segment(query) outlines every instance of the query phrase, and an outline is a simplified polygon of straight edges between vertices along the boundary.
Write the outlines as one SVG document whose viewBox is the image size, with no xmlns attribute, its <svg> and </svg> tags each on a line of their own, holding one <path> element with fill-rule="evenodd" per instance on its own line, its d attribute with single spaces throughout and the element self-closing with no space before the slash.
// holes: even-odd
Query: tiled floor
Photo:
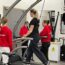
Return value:
<svg viewBox="0 0 65 65">
<path fill-rule="evenodd" d="M 65 62 L 63 62 L 53 63 L 53 62 L 49 65 L 65 65 Z"/>
<path fill-rule="evenodd" d="M 24 64 L 20 61 L 21 62 L 17 62 L 11 65 L 45 65 L 40 62 L 35 62 L 31 64 Z M 65 62 L 56 62 L 58 63 L 54 62 L 50 62 L 50 65 L 65 65 Z M 0 65 L 2 65 L 1 63 Z"/>
<path fill-rule="evenodd" d="M 34 60 L 35 62 L 31 64 L 29 64 L 30 65 L 45 65 L 43 64 L 42 64 L 40 60 L 34 55 Z M 65 62 L 60 62 L 62 61 L 58 62 L 50 62 L 50 65 L 65 65 Z M 28 65 L 28 64 L 22 64 L 22 62 L 18 62 L 12 65 Z"/>
<path fill-rule="evenodd" d="M 65 62 L 61 62 L 55 63 L 56 62 L 51 62 L 50 65 L 65 65 Z M 28 64 L 31 65 L 45 65 L 41 63 L 31 63 L 33 64 Z M 29 65 L 27 64 L 23 64 L 20 62 L 17 63 L 12 65 Z"/>
<path fill-rule="evenodd" d="M 58 61 L 60 62 L 50 62 L 50 65 L 65 65 L 65 62 L 64 62 Z M 40 63 L 42 62 L 34 55 L 33 54 L 34 58 L 34 61 L 35 59 L 36 65 L 42 65 L 44 65 Z M 37 63 L 38 63 L 39 64 L 37 64 Z M 34 65 L 35 65 L 35 64 L 34 63 Z"/>
<path fill-rule="evenodd" d="M 45 64 L 42 64 L 40 60 L 34 55 L 33 54 L 33 58 L 35 62 L 29 65 L 43 65 Z M 65 65 L 65 62 L 50 62 L 50 65 Z M 29 64 L 22 64 L 22 62 L 18 62 L 14 64 L 11 65 L 27 65 Z M 1 64 L 0 63 L 0 65 L 1 65 Z"/>
</svg>

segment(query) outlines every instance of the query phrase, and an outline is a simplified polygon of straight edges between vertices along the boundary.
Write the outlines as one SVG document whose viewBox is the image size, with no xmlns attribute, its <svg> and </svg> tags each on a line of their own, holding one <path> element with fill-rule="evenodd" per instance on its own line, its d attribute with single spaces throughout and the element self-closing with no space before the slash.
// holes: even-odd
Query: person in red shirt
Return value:
<svg viewBox="0 0 65 65">
<path fill-rule="evenodd" d="M 48 60 L 48 49 L 50 45 L 51 39 L 51 30 L 48 24 L 47 25 L 47 21 L 43 21 L 42 25 L 43 25 L 44 28 L 43 29 L 40 33 L 41 40 L 42 44 L 41 50 L 45 55 L 47 58 Z"/>
<path fill-rule="evenodd" d="M 25 35 L 28 31 L 28 26 L 29 22 L 28 24 L 27 20 L 21 28 L 19 34 L 21 37 Z"/>
<path fill-rule="evenodd" d="M 28 29 L 28 25 L 30 24 L 26 21 L 22 27 L 21 28 L 19 33 L 20 37 L 23 37 L 26 33 L 27 35 Z M 27 48 L 23 48 L 22 51 L 22 56 L 23 56 L 26 49 Z M 28 41 L 26 41 L 26 42 L 21 45 L 23 46 L 27 46 Z"/>
<path fill-rule="evenodd" d="M 6 52 L 4 53 L 10 53 L 11 50 L 12 52 L 12 32 L 7 25 L 7 19 L 3 17 L 1 21 L 0 30 L 0 53 Z M 7 55 L 3 54 L 2 55 L 2 63 L 5 65 L 8 63 L 9 57 Z"/>
<path fill-rule="evenodd" d="M 53 41 L 53 33 L 52 30 L 53 32 L 53 27 L 49 20 L 47 20 L 47 23 L 51 31 L 51 41 Z"/>
</svg>

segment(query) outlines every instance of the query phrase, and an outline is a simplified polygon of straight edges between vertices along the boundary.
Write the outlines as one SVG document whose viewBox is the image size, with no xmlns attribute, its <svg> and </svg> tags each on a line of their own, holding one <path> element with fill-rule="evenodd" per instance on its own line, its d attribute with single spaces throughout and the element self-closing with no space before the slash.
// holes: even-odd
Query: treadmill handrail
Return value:
<svg viewBox="0 0 65 65">
<path fill-rule="evenodd" d="M 33 38 L 25 37 L 24 38 L 22 37 L 20 38 L 14 39 L 13 42 L 19 41 L 22 40 L 33 40 Z"/>
<path fill-rule="evenodd" d="M 2 17 L 7 17 L 7 16 L 10 12 L 21 0 L 16 0 L 9 8 L 5 15 Z"/>
<path fill-rule="evenodd" d="M 42 38 L 48 38 L 48 36 L 39 36 Z"/>
</svg>

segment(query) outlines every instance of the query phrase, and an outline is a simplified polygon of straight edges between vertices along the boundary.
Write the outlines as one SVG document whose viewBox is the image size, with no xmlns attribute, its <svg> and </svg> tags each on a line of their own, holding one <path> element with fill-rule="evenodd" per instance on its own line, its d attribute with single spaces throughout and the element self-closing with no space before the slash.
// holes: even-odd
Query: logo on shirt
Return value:
<svg viewBox="0 0 65 65">
<path fill-rule="evenodd" d="M 0 34 L 0 36 L 7 36 L 4 34 Z"/>
</svg>

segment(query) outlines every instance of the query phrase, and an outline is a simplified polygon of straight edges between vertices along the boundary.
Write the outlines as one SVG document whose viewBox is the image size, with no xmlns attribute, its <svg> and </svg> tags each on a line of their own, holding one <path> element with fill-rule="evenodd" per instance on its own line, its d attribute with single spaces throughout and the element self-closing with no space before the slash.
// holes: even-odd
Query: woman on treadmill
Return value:
<svg viewBox="0 0 65 65">
<path fill-rule="evenodd" d="M 26 62 L 27 64 L 30 63 L 30 60 L 33 53 L 33 51 L 40 60 L 41 60 L 44 65 L 49 65 L 49 63 L 46 58 L 43 54 L 39 49 L 38 47 L 38 43 L 40 39 L 39 34 L 39 30 L 38 32 L 39 25 L 38 14 L 36 10 L 32 9 L 31 11 L 30 9 L 30 15 L 32 18 L 32 19 L 29 25 L 29 29 L 28 33 L 23 36 L 23 37 L 27 37 L 28 36 L 34 39 L 32 40 L 31 40 L 27 53 L 27 57 Z"/>
</svg>

